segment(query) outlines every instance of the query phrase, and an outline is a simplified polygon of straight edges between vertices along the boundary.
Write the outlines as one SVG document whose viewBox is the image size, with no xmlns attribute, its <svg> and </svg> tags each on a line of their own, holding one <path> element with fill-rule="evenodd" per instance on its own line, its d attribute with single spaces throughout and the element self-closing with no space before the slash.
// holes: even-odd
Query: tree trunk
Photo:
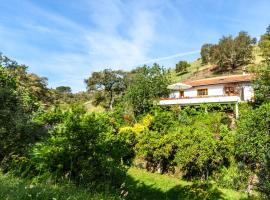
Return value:
<svg viewBox="0 0 270 200">
<path fill-rule="evenodd" d="M 113 98 L 113 93 L 111 90 L 110 94 L 109 107 L 111 111 L 113 108 L 114 99 Z"/>
</svg>

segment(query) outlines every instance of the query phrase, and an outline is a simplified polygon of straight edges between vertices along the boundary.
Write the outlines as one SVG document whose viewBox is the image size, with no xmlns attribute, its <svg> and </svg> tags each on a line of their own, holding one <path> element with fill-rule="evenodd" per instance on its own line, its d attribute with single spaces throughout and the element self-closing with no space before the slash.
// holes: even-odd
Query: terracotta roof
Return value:
<svg viewBox="0 0 270 200">
<path fill-rule="evenodd" d="M 197 80 L 191 81 L 185 81 L 182 83 L 192 86 L 196 86 L 211 85 L 218 84 L 229 83 L 246 82 L 250 82 L 252 79 L 253 75 L 249 74 L 244 74 L 246 75 L 237 75 L 223 76 L 211 78 Z"/>
</svg>

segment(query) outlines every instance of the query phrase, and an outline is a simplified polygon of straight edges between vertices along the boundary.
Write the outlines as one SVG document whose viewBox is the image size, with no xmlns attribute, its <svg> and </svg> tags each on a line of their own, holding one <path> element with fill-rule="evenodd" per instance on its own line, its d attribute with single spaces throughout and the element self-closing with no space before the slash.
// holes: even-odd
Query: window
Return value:
<svg viewBox="0 0 270 200">
<path fill-rule="evenodd" d="M 204 89 L 198 89 L 197 92 L 197 96 L 207 96 L 208 94 L 208 89 L 206 88 Z"/>
<path fill-rule="evenodd" d="M 232 96 L 237 94 L 236 90 L 234 86 L 225 86 L 224 89 L 225 95 Z"/>
</svg>

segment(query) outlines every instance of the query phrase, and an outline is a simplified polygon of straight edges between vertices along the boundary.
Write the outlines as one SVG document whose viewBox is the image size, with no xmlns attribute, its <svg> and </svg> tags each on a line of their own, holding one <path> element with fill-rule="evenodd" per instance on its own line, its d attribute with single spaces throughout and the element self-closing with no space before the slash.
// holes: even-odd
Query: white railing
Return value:
<svg viewBox="0 0 270 200">
<path fill-rule="evenodd" d="M 205 103 L 233 103 L 240 102 L 241 100 L 239 96 L 201 96 L 203 97 L 199 97 L 181 98 L 164 98 L 160 100 L 159 104 L 162 105 L 193 105 Z"/>
</svg>

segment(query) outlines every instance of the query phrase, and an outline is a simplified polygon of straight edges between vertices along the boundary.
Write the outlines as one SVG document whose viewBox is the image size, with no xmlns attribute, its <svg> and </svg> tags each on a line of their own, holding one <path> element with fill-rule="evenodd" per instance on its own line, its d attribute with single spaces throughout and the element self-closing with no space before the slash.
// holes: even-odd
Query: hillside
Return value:
<svg viewBox="0 0 270 200">
<path fill-rule="evenodd" d="M 209 78 L 217 76 L 230 75 L 240 74 L 244 71 L 242 70 L 243 66 L 238 67 L 238 68 L 233 71 L 230 71 L 221 73 L 217 73 L 215 69 L 215 66 L 210 64 L 204 65 L 201 63 L 201 59 L 199 57 L 198 59 L 190 63 L 191 67 L 189 68 L 187 73 L 181 74 L 177 74 L 173 68 L 171 72 L 172 83 L 180 82 L 188 79 L 191 80 L 201 79 L 205 78 Z M 254 58 L 254 62 L 245 67 L 247 68 L 247 69 L 251 67 L 256 66 L 262 61 L 262 57 L 260 55 L 260 50 L 258 46 L 256 46 L 253 51 Z"/>
</svg>

